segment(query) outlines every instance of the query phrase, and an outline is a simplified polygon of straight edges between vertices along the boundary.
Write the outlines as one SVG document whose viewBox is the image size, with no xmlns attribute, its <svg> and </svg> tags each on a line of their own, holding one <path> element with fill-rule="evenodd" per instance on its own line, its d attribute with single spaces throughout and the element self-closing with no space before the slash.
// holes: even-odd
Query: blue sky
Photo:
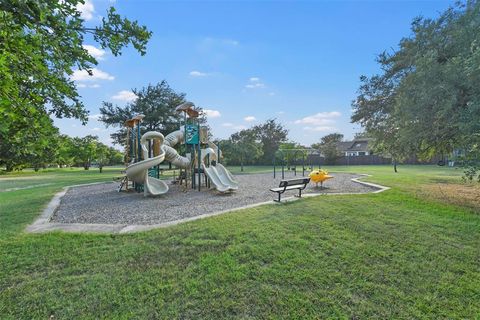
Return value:
<svg viewBox="0 0 480 320">
<path fill-rule="evenodd" d="M 130 91 L 165 79 L 177 91 L 187 93 L 187 99 L 207 110 L 214 137 L 227 138 L 231 133 L 275 117 L 289 129 L 289 138 L 306 145 L 316 142 L 323 136 L 332 132 L 342 132 L 348 139 L 361 130 L 359 126 L 350 123 L 351 103 L 358 88 L 360 75 L 371 75 L 379 71 L 375 56 L 385 50 L 394 50 L 402 37 L 410 35 L 410 22 L 417 16 L 435 17 L 450 5 L 452 1 L 322 1 L 297 2 L 287 1 L 198 2 L 129 1 L 118 0 L 113 3 L 120 13 L 147 26 L 153 33 L 146 55 L 142 57 L 129 47 L 119 58 L 99 49 L 93 41 L 86 41 L 87 48 L 100 59 L 92 79 L 79 72 L 74 74 L 81 95 L 91 115 L 89 123 L 84 127 L 78 120 L 64 119 L 54 121 L 62 132 L 73 136 L 98 135 L 102 141 L 110 144 L 109 135 L 112 131 L 96 120 L 102 101 L 110 101 L 122 106 L 134 97 Z M 87 1 L 81 9 L 88 24 L 96 25 L 112 1 Z"/>
</svg>

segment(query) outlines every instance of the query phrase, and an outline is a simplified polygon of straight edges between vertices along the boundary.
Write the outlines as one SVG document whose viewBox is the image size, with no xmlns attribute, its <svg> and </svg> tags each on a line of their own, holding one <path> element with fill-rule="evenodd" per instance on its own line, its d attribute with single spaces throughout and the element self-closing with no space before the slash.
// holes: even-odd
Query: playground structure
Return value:
<svg viewBox="0 0 480 320">
<path fill-rule="evenodd" d="M 281 175 L 282 179 L 285 179 L 285 166 L 287 166 L 287 169 L 293 168 L 294 176 L 298 175 L 297 174 L 297 159 L 301 158 L 302 177 L 305 177 L 306 168 L 313 172 L 315 165 L 312 160 L 312 156 L 318 155 L 318 169 L 320 170 L 321 165 L 320 160 L 320 153 L 318 150 L 310 148 L 296 148 L 292 149 L 278 149 L 273 158 L 273 177 L 276 178 L 277 172 L 277 166 L 281 166 Z"/>
<path fill-rule="evenodd" d="M 185 183 L 186 188 L 190 179 L 192 189 L 201 189 L 203 175 L 206 187 L 210 187 L 213 183 L 213 188 L 222 193 L 237 190 L 239 185 L 228 170 L 220 163 L 221 153 L 219 149 L 213 142 L 209 141 L 207 127 L 202 127 L 198 118 L 202 111 L 189 101 L 177 106 L 176 111 L 183 114 L 183 120 L 179 124 L 179 130 L 170 133 L 166 136 L 159 132 L 149 131 L 141 135 L 140 126 L 144 116 L 140 114 L 124 123 L 127 129 L 127 141 L 125 151 L 126 177 L 122 181 L 119 190 L 130 190 L 130 183 L 133 189 L 139 192 L 143 191 L 145 196 L 153 196 L 167 193 L 169 189 L 168 185 L 165 181 L 160 179 L 160 164 L 166 161 L 180 170 L 179 180 L 173 182 Z M 181 156 L 175 147 L 185 145 L 185 154 Z"/>
</svg>

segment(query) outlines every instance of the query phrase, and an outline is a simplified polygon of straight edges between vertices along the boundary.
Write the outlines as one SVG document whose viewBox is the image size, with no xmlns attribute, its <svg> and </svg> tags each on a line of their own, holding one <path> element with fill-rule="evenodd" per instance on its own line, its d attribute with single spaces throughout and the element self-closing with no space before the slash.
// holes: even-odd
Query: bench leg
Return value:
<svg viewBox="0 0 480 320">
<path fill-rule="evenodd" d="M 297 195 L 293 195 L 296 197 L 301 198 L 302 194 L 301 195 L 302 189 L 299 189 L 299 194 Z"/>
<path fill-rule="evenodd" d="M 276 202 L 281 202 L 281 193 L 278 193 L 278 200 L 274 200 L 276 199 L 272 200 Z"/>
</svg>

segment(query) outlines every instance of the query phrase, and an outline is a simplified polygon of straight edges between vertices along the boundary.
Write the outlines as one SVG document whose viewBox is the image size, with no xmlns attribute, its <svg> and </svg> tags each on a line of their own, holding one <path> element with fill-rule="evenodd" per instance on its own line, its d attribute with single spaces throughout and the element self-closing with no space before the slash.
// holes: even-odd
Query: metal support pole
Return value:
<svg viewBox="0 0 480 320">
<path fill-rule="evenodd" d="M 204 171 L 205 182 L 205 186 L 208 188 L 210 187 L 208 178 L 207 177 Z M 211 165 L 210 158 L 210 154 L 207 154 L 207 159 L 208 167 L 212 166 Z"/>
<path fill-rule="evenodd" d="M 192 189 L 194 189 L 196 188 L 195 183 L 195 163 L 193 162 L 191 166 L 192 178 L 191 176 L 192 182 Z M 191 146 L 190 146 L 192 157 L 193 155 L 193 159 L 197 159 L 198 162 L 198 157 L 196 157 L 196 149 L 193 145 Z"/>
<path fill-rule="evenodd" d="M 293 160 L 294 166 L 294 176 L 296 177 L 297 170 L 297 166 L 296 161 L 297 160 L 296 157 L 296 151 L 294 154 L 294 162 Z"/>
<path fill-rule="evenodd" d="M 141 141 L 141 135 L 140 126 L 140 122 L 137 122 L 137 141 L 138 157 L 138 161 L 141 161 L 142 157 L 141 150 L 142 152 Z"/>
<path fill-rule="evenodd" d="M 304 178 L 305 174 L 305 155 L 303 152 L 302 157 L 302 175 Z"/>
<path fill-rule="evenodd" d="M 200 171 L 201 167 L 201 150 L 200 141 L 198 144 L 198 161 L 198 191 L 201 191 L 201 175 Z"/>
<path fill-rule="evenodd" d="M 276 176 L 276 163 L 275 158 L 276 158 L 274 154 L 273 161 L 273 177 L 275 180 Z"/>
</svg>

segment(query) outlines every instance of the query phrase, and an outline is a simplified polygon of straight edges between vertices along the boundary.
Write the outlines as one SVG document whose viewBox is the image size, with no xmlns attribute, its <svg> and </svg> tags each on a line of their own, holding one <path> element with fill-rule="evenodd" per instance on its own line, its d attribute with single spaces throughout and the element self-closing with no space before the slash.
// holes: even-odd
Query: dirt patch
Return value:
<svg viewBox="0 0 480 320">
<path fill-rule="evenodd" d="M 446 203 L 453 204 L 470 208 L 480 214 L 480 184 L 441 183 L 435 183 L 422 186 L 422 191 L 426 193 L 427 196 Z"/>
</svg>

